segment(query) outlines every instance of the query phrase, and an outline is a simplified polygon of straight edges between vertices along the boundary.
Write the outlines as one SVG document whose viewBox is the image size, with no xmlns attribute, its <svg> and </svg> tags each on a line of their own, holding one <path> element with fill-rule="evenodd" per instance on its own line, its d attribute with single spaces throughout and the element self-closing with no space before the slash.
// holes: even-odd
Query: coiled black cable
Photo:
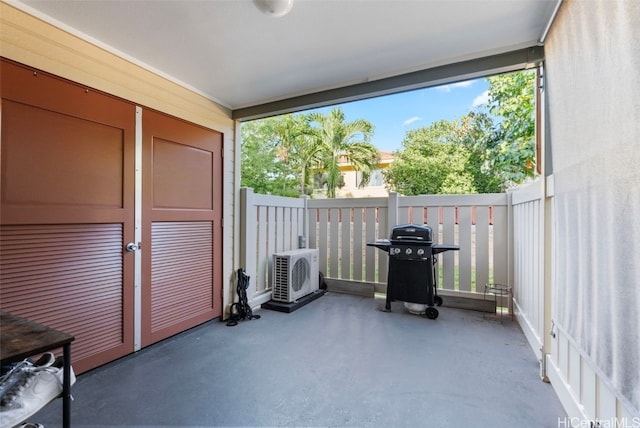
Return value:
<svg viewBox="0 0 640 428">
<path fill-rule="evenodd" d="M 229 321 L 227 322 L 227 326 L 236 326 L 240 320 L 260 319 L 260 315 L 254 315 L 250 306 L 249 305 L 246 290 L 248 289 L 250 282 L 250 278 L 246 273 L 242 267 L 237 270 L 237 285 L 236 289 L 238 297 L 238 302 L 231 304 L 231 312 Z"/>
</svg>

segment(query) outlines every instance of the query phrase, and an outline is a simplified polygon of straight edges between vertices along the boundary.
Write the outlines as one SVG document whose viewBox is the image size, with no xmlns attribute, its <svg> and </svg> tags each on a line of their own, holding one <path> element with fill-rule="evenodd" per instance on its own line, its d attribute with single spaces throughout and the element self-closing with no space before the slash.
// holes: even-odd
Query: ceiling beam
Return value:
<svg viewBox="0 0 640 428">
<path fill-rule="evenodd" d="M 232 111 L 232 118 L 241 121 L 250 120 L 326 106 L 412 90 L 438 86 L 481 77 L 515 71 L 534 67 L 540 64 L 544 59 L 544 47 L 538 45 L 522 49 L 475 59 L 444 65 L 408 73 L 366 82 L 318 92 L 238 109 Z"/>
</svg>

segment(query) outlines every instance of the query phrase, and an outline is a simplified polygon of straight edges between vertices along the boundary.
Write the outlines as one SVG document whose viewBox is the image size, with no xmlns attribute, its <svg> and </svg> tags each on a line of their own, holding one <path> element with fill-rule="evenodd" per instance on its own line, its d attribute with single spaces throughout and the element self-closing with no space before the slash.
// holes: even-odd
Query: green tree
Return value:
<svg viewBox="0 0 640 428">
<path fill-rule="evenodd" d="M 503 191 L 502 178 L 499 172 L 493 168 L 490 161 L 492 150 L 498 143 L 498 138 L 495 131 L 495 125 L 493 119 L 486 112 L 471 112 L 461 118 L 459 126 L 456 133 L 456 141 L 466 147 L 470 151 L 465 170 L 470 173 L 478 193 L 497 193 Z"/>
<path fill-rule="evenodd" d="M 282 143 L 281 136 L 282 118 L 268 118 L 243 123 L 241 127 L 241 186 L 252 188 L 256 193 L 286 196 L 299 196 L 297 189 L 297 176 L 288 163 L 284 161 L 281 152 Z"/>
<path fill-rule="evenodd" d="M 535 141 L 534 88 L 535 72 L 523 71 L 489 77 L 489 100 L 486 110 L 478 109 L 453 122 L 443 121 L 437 122 L 426 128 L 408 132 L 403 143 L 403 150 L 395 154 L 397 158 L 386 174 L 387 188 L 408 195 L 426 193 L 490 193 L 503 191 L 509 187 L 535 175 Z M 465 150 L 452 148 L 461 145 Z M 429 184 L 419 182 L 428 180 Z"/>
<path fill-rule="evenodd" d="M 385 178 L 388 188 L 405 195 L 434 194 L 462 194 L 492 191 L 491 178 L 480 171 L 482 158 L 464 143 L 473 140 L 475 133 L 482 132 L 477 129 L 472 117 L 463 117 L 464 120 L 451 122 L 444 120 L 434 123 L 429 126 L 408 132 L 403 142 L 403 150 L 396 152 L 396 159 L 386 171 Z"/>
<path fill-rule="evenodd" d="M 373 124 L 361 118 L 347 123 L 344 114 L 340 108 L 334 108 L 327 114 L 316 112 L 309 113 L 307 117 L 309 122 L 311 139 L 320 147 L 321 156 L 319 169 L 326 173 L 327 195 L 330 199 L 335 197 L 336 188 L 340 187 L 342 177 L 339 167 L 339 161 L 343 158 L 352 164 L 354 168 L 362 173 L 363 177 L 361 185 L 367 185 L 371 172 L 375 169 L 379 159 L 378 149 L 369 142 L 374 132 Z"/>
<path fill-rule="evenodd" d="M 487 147 L 487 167 L 498 172 L 505 188 L 522 182 L 528 178 L 534 177 L 536 172 L 535 119 L 535 71 L 523 71 L 489 77 L 489 112 L 499 119 L 494 131 L 495 135 L 494 144 Z"/>
</svg>

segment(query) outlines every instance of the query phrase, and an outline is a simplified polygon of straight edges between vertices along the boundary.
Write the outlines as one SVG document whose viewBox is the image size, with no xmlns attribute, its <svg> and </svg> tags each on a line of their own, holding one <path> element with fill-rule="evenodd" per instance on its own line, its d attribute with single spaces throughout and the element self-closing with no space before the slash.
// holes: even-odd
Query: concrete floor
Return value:
<svg viewBox="0 0 640 428">
<path fill-rule="evenodd" d="M 333 293 L 328 294 L 290 314 L 267 310 L 258 311 L 262 318 L 230 327 L 218 321 L 207 323 L 129 356 L 79 376 L 73 390 L 72 427 L 176 427 L 249 426 L 314 427 L 556 427 L 565 414 L 551 386 L 539 380 L 539 366 L 516 322 L 492 318 L 479 312 L 442 307 L 436 321 L 406 313 L 401 303 L 395 301 L 392 313 L 382 313 L 383 300 Z M 61 400 L 56 400 L 31 419 L 48 427 L 61 426 Z"/>
</svg>

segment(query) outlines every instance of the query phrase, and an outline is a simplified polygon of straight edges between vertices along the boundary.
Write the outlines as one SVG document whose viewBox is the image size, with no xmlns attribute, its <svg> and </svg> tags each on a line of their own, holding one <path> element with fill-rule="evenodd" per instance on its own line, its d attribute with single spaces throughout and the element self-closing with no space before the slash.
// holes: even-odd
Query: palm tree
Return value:
<svg viewBox="0 0 640 428">
<path fill-rule="evenodd" d="M 361 186 L 366 185 L 379 160 L 379 150 L 369 142 L 373 134 L 374 127 L 370 122 L 364 119 L 360 119 L 350 122 L 345 122 L 345 116 L 341 109 L 335 108 L 325 115 L 319 112 L 308 113 L 307 118 L 309 122 L 312 139 L 321 149 L 322 157 L 321 169 L 327 173 L 327 197 L 335 199 L 335 192 L 339 185 L 341 177 L 339 162 L 342 157 L 352 164 L 356 170 L 362 173 L 362 178 Z"/>
<path fill-rule="evenodd" d="M 320 147 L 311 136 L 309 125 L 306 116 L 287 114 L 279 118 L 274 127 L 274 132 L 279 142 L 277 150 L 279 161 L 288 164 L 292 170 L 299 173 L 300 194 L 309 193 L 306 186 L 310 183 L 311 169 L 317 167 L 320 163 L 322 146 Z"/>
</svg>

